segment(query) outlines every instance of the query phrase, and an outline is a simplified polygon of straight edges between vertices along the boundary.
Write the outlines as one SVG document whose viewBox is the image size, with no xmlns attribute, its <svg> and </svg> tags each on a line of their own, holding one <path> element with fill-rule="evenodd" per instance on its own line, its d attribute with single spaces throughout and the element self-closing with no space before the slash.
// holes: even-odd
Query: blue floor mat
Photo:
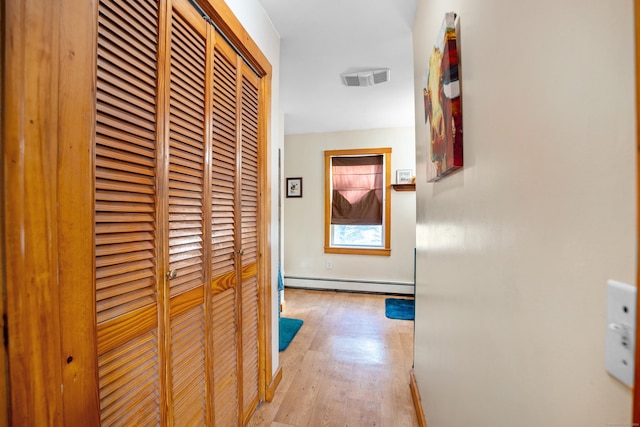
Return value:
<svg viewBox="0 0 640 427">
<path fill-rule="evenodd" d="M 303 320 L 295 319 L 291 318 L 281 317 L 279 321 L 279 352 L 285 351 L 303 324 Z"/>
</svg>

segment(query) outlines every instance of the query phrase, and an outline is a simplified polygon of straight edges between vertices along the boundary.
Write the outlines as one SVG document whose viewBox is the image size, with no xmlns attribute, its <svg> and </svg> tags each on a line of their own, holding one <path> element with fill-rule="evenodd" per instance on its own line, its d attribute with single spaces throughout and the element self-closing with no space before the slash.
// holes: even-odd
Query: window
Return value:
<svg viewBox="0 0 640 427">
<path fill-rule="evenodd" d="M 339 253 L 390 256 L 390 162 L 391 148 L 381 149 L 366 149 L 325 151 L 325 253 Z"/>
</svg>

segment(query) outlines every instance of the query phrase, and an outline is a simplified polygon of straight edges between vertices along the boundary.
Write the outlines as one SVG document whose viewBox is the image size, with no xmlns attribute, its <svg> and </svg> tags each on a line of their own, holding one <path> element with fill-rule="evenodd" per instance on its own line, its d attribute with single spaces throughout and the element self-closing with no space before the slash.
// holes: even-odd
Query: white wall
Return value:
<svg viewBox="0 0 640 427">
<path fill-rule="evenodd" d="M 271 149 L 269 154 L 272 208 L 271 215 L 272 220 L 270 240 L 271 246 L 272 304 L 272 372 L 276 372 L 279 365 L 278 340 L 279 335 L 278 314 L 277 266 L 280 247 L 278 237 L 278 149 L 284 148 L 283 127 L 281 117 L 279 100 L 280 62 L 280 38 L 263 8 L 257 0 L 226 0 L 227 4 L 265 56 L 269 61 L 272 67 L 272 87 L 271 94 L 272 98 L 271 109 L 270 132 Z"/>
<path fill-rule="evenodd" d="M 631 392 L 604 371 L 604 344 L 607 278 L 635 284 L 635 139 L 633 9 L 631 0 L 539 0 L 531 3 L 506 0 L 419 0 L 414 32 L 416 101 L 417 195 L 417 243 L 418 253 L 415 343 L 415 371 L 429 427 L 482 426 L 600 426 L 631 421 Z M 445 12 L 456 11 L 461 19 L 464 169 L 436 184 L 426 183 L 427 139 L 420 89 L 429 54 Z"/>
<path fill-rule="evenodd" d="M 391 257 L 335 254 L 324 254 L 324 150 L 392 147 L 391 165 L 393 183 L 396 169 L 415 169 L 414 128 L 393 128 L 361 131 L 291 135 L 285 136 L 285 177 L 303 177 L 303 198 L 285 198 L 284 249 L 284 266 L 285 282 L 286 286 L 325 287 L 332 289 L 342 289 L 403 292 L 413 281 L 413 253 L 415 245 L 415 192 L 391 192 Z M 302 278 L 325 279 L 329 281 L 314 281 L 295 279 Z M 330 259 L 333 265 L 331 270 L 326 269 L 326 263 Z M 351 282 L 336 282 L 330 280 L 348 280 Z M 391 282 L 391 285 L 381 285 L 380 282 Z M 413 286 L 408 290 L 413 293 Z"/>
</svg>

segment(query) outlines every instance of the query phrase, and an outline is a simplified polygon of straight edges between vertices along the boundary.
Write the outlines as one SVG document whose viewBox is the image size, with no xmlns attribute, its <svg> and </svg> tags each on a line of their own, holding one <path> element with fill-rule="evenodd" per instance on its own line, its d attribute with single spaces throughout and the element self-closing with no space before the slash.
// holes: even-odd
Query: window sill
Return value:
<svg viewBox="0 0 640 427">
<path fill-rule="evenodd" d="M 343 254 L 361 255 L 380 256 L 390 256 L 391 249 L 377 248 L 359 248 L 337 247 L 324 247 L 324 253 Z"/>
</svg>

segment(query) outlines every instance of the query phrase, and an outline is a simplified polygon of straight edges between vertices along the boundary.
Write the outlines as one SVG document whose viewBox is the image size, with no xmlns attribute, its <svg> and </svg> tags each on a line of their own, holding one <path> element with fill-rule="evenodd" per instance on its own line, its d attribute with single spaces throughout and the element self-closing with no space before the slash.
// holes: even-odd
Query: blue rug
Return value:
<svg viewBox="0 0 640 427">
<path fill-rule="evenodd" d="M 385 301 L 385 313 L 386 317 L 391 319 L 410 320 L 414 320 L 415 307 L 413 299 L 408 299 L 386 298 Z"/>
<path fill-rule="evenodd" d="M 279 352 L 285 351 L 303 324 L 302 320 L 290 318 L 281 317 L 279 320 Z"/>
</svg>

